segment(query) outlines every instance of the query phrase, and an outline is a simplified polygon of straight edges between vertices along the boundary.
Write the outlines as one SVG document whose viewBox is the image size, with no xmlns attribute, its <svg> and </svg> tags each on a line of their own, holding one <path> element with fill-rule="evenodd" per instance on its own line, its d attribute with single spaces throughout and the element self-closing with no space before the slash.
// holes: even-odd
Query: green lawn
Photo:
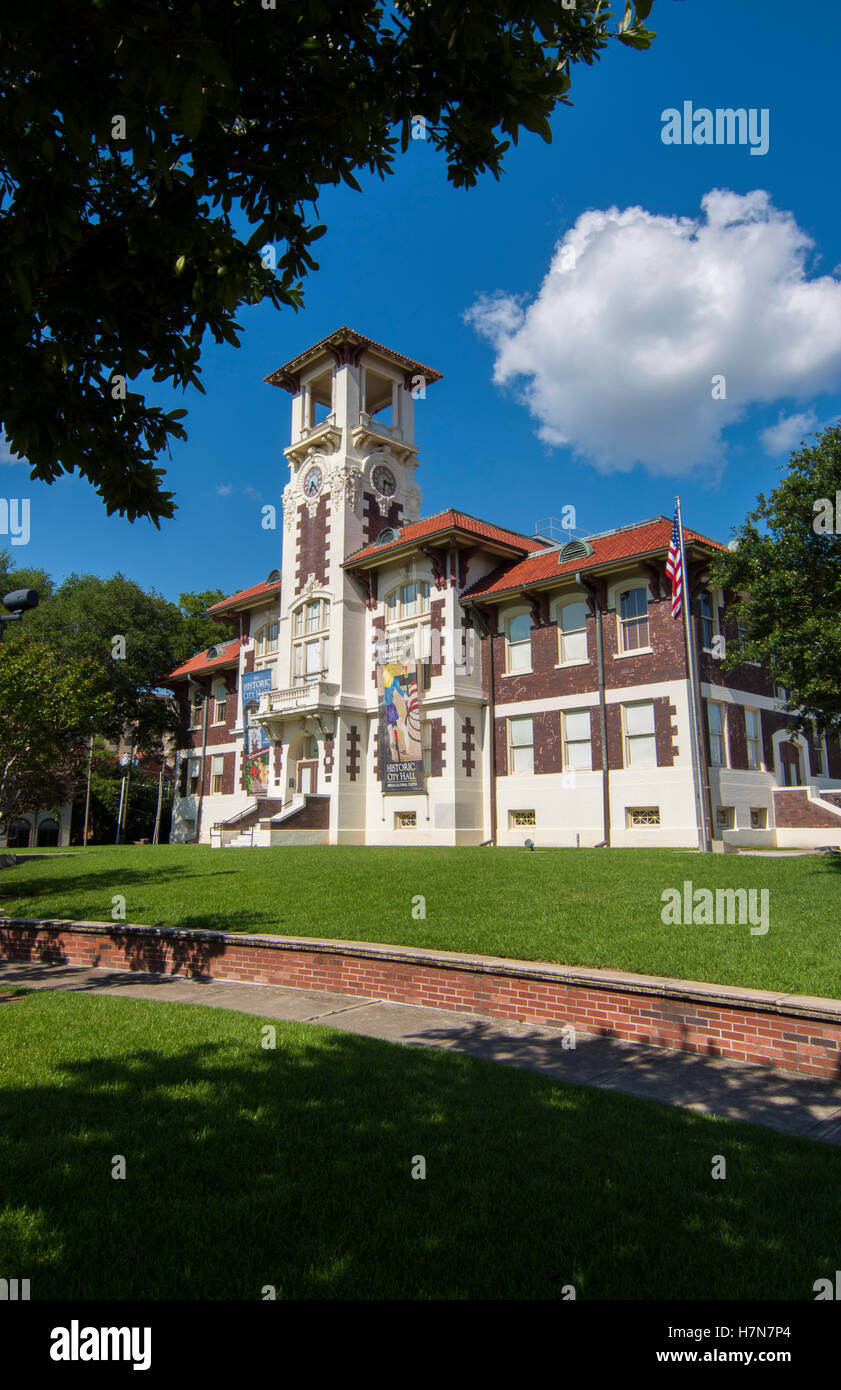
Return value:
<svg viewBox="0 0 841 1390">
<path fill-rule="evenodd" d="M 51 857 L 0 872 L 0 907 L 9 915 L 111 920 L 113 895 L 125 897 L 127 922 L 353 939 L 606 967 L 789 992 L 841 997 L 841 866 L 833 856 L 784 859 L 699 855 L 681 851 L 637 850 L 396 849 L 312 847 L 221 851 L 204 847 L 91 848 L 71 856 Z M 749 925 L 697 926 L 664 925 L 660 918 L 664 889 L 681 888 L 686 879 L 698 887 L 768 888 L 771 925 L 766 935 L 751 935 Z M 426 918 L 413 917 L 413 898 L 424 896 Z"/>
<path fill-rule="evenodd" d="M 401 1047 L 318 1027 L 278 1022 L 276 1050 L 261 1047 L 262 1018 L 188 1005 L 35 990 L 22 1000 L 0 1004 L 0 1265 L 5 1277 L 30 1278 L 32 1299 L 261 1299 L 264 1286 L 275 1285 L 278 1299 L 559 1298 L 564 1285 L 574 1284 L 579 1299 L 814 1299 L 814 1280 L 834 1276 L 839 1254 L 837 1223 L 841 1150 L 813 1143 L 439 1051 Z M 711 1179 L 713 1155 L 727 1158 L 726 1180 Z M 112 1178 L 114 1155 L 125 1158 L 126 1179 Z M 417 1155 L 427 1161 L 424 1181 L 410 1176 Z"/>
</svg>

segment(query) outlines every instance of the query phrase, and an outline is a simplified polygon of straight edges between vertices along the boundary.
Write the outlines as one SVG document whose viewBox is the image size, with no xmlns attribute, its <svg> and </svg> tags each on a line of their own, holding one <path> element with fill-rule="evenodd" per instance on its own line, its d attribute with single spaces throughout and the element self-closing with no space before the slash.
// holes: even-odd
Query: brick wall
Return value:
<svg viewBox="0 0 841 1390">
<path fill-rule="evenodd" d="M 373 494 L 366 491 L 363 495 L 363 546 L 372 543 L 383 530 L 389 528 L 400 528 L 402 524 L 402 504 L 395 501 L 390 503 L 386 516 L 382 515 L 377 501 Z"/>
<path fill-rule="evenodd" d="M 319 498 L 312 518 L 305 503 L 298 507 L 296 545 L 296 579 L 295 596 L 302 591 L 310 574 L 314 574 L 320 584 L 326 585 L 328 569 L 329 519 L 329 497 L 323 492 Z"/>
<path fill-rule="evenodd" d="M 557 1027 L 572 1025 L 582 1036 L 599 1036 L 776 1066 L 804 1074 L 837 1079 L 841 1066 L 841 1001 L 803 999 L 777 992 L 739 991 L 685 981 L 653 982 L 646 978 L 588 968 L 500 960 L 419 949 L 296 938 L 273 938 L 109 924 L 17 921 L 0 924 L 0 959 L 154 972 L 327 991 Z"/>
<path fill-rule="evenodd" d="M 777 827 L 790 828 L 825 828 L 837 831 L 841 828 L 841 817 L 809 800 L 806 790 L 787 789 L 783 790 L 774 789 L 773 798 L 775 821 Z"/>
<path fill-rule="evenodd" d="M 560 716 L 557 711 L 536 712 L 533 717 L 534 759 L 534 770 L 536 774 L 563 772 L 563 765 Z"/>
</svg>

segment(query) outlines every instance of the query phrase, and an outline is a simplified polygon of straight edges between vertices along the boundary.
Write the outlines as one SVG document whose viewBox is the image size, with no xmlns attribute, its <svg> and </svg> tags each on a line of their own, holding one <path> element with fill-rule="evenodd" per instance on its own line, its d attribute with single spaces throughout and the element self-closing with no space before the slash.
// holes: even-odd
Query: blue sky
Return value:
<svg viewBox="0 0 841 1390">
<path fill-rule="evenodd" d="M 773 488 L 792 443 L 841 414 L 841 236 L 838 121 L 835 100 L 841 9 L 835 0 L 820 0 L 802 15 L 784 0 L 655 0 L 648 24 L 659 34 L 650 53 L 612 46 L 595 67 L 573 70 L 572 105 L 556 112 L 551 146 L 530 135 L 508 153 L 504 177 L 464 192 L 448 186 L 443 161 L 427 143 L 414 141 L 391 179 L 325 193 L 318 210 L 329 231 L 316 247 L 321 269 L 306 281 L 306 309 L 298 314 L 265 306 L 241 312 L 242 347 L 206 345 L 203 361 L 205 395 L 186 393 L 188 442 L 174 445 L 166 480 L 180 504 L 175 520 L 160 527 L 110 517 L 89 484 L 71 477 L 49 487 L 29 480 L 26 464 L 0 462 L 0 496 L 31 498 L 30 544 L 10 548 L 17 563 L 43 566 L 59 578 L 74 570 L 108 575 L 118 570 L 173 599 L 183 590 L 244 587 L 279 565 L 282 532 L 261 529 L 260 506 L 278 500 L 286 480 L 291 398 L 262 382 L 265 375 L 343 322 L 444 374 L 416 409 L 424 515 L 452 506 L 530 532 L 538 519 L 574 505 L 580 532 L 600 531 L 670 511 L 680 491 L 686 524 L 726 541 L 762 491 Z M 745 107 L 768 111 L 769 152 L 753 156 L 748 145 L 664 145 L 662 112 L 690 101 L 697 108 Z M 712 374 L 725 375 L 726 399 L 712 402 Z"/>
</svg>

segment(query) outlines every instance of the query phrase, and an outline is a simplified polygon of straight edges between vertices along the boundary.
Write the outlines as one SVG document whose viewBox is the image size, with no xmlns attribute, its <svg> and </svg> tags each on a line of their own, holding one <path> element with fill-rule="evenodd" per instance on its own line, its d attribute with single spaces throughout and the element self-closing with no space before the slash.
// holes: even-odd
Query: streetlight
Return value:
<svg viewBox="0 0 841 1390">
<path fill-rule="evenodd" d="M 0 642 L 2 642 L 5 624 L 20 620 L 24 611 L 34 609 L 38 604 L 40 598 L 36 589 L 20 589 L 6 594 L 2 601 L 3 606 L 9 611 L 5 614 L 0 614 Z"/>
</svg>

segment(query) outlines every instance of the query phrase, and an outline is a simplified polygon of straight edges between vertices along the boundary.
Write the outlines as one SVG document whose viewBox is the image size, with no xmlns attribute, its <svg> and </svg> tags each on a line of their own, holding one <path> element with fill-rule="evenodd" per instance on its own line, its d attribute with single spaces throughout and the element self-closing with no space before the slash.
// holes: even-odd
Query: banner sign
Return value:
<svg viewBox="0 0 841 1390">
<path fill-rule="evenodd" d="M 380 776 L 384 792 L 423 791 L 425 787 L 421 722 L 417 675 L 417 664 L 415 660 L 403 660 L 380 665 L 378 671 Z"/>
<path fill-rule="evenodd" d="M 246 789 L 249 795 L 260 797 L 266 797 L 268 793 L 269 767 L 271 750 L 267 749 L 258 753 L 246 753 L 245 773 Z"/>
<path fill-rule="evenodd" d="M 252 702 L 258 703 L 261 695 L 269 692 L 272 688 L 273 670 L 269 669 L 256 671 L 243 674 L 241 678 L 242 699 L 243 707 Z"/>
<path fill-rule="evenodd" d="M 265 728 L 257 723 L 255 717 L 261 695 L 272 689 L 273 671 L 268 669 L 243 674 L 241 682 L 244 717 L 243 746 L 243 757 L 245 761 L 245 781 L 248 794 L 258 797 L 265 797 L 268 793 L 269 772 L 271 752 L 269 738 Z"/>
</svg>

